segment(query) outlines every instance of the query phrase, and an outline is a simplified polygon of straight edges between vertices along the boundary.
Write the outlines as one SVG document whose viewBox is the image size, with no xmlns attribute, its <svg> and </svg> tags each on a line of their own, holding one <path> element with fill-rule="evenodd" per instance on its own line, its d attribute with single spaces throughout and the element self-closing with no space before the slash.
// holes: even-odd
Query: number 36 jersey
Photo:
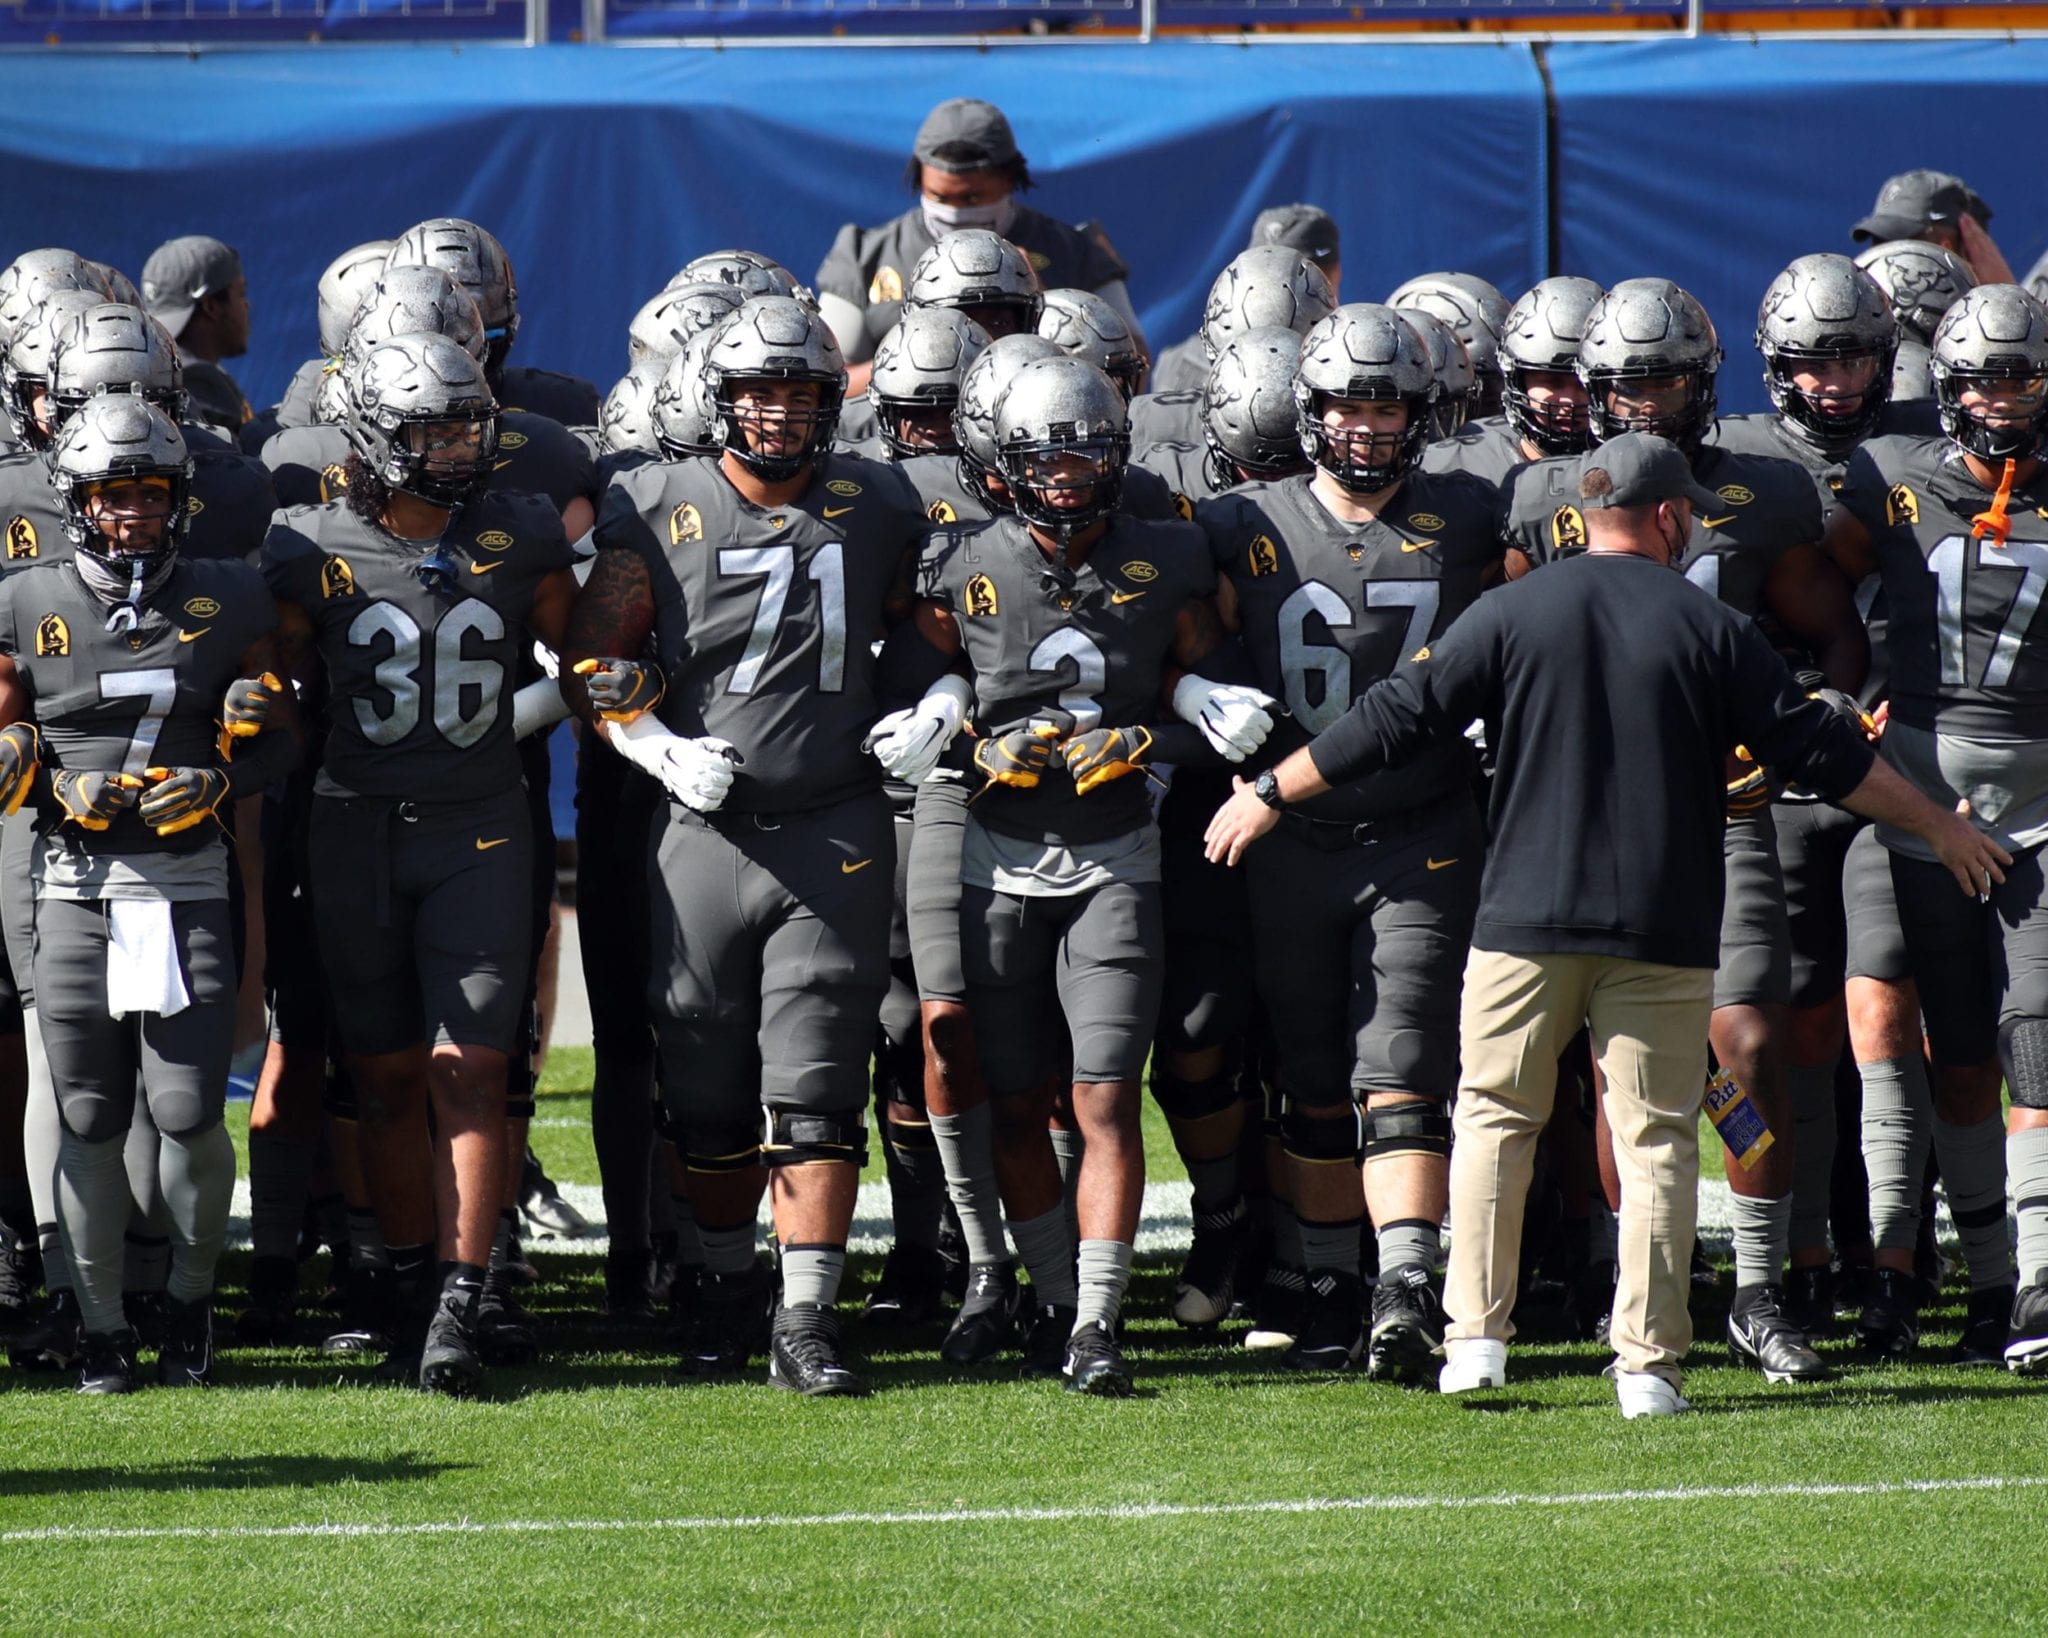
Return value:
<svg viewBox="0 0 2048 1638">
<path fill-rule="evenodd" d="M 1972 536 L 1972 519 L 1991 508 L 1994 493 L 1976 482 L 1955 446 L 1944 438 L 1881 437 L 1865 443 L 1851 457 L 1839 499 L 1869 532 L 1890 613 L 1887 635 L 1893 722 L 1976 740 L 2033 741 L 2048 738 L 2048 621 L 2040 613 L 2048 581 L 2048 476 L 2037 472 L 2028 489 L 2011 494 L 2006 543 Z"/>
<path fill-rule="evenodd" d="M 487 798 L 519 786 L 523 772 L 512 732 L 512 696 L 517 666 L 530 641 L 526 623 L 542 580 L 575 561 L 557 513 L 546 499 L 523 494 L 491 493 L 454 515 L 438 546 L 453 566 L 444 586 L 430 589 L 417 571 L 429 548 L 396 539 L 350 512 L 346 500 L 283 510 L 274 521 L 263 547 L 260 568 L 278 601 L 301 607 L 311 623 L 327 681 L 330 733 L 315 788 L 320 794 L 443 803 Z"/>
<path fill-rule="evenodd" d="M 877 716 L 874 651 L 893 595 L 907 605 L 913 549 L 926 525 L 916 490 L 890 465 L 834 454 L 821 463 L 804 493 L 791 504 L 763 509 L 744 500 L 711 459 L 649 464 L 621 473 L 606 492 L 594 532 L 597 547 L 634 551 L 646 564 L 655 611 L 654 643 L 668 688 L 657 715 L 670 730 L 686 737 L 716 736 L 733 744 L 743 758 L 724 809 L 744 813 L 788 813 L 831 805 L 881 786 L 881 768 L 861 745 Z"/>
<path fill-rule="evenodd" d="M 1342 523 L 1316 498 L 1307 475 L 1236 489 L 1196 508 L 1215 560 L 1235 596 L 1241 632 L 1261 686 L 1287 709 L 1260 757 L 1268 766 L 1333 724 L 1357 698 L 1440 635 L 1498 572 L 1504 552 L 1495 530 L 1496 490 L 1466 473 L 1411 473 L 1381 517 L 1365 523 Z M 1358 821 L 1404 811 L 1470 782 L 1471 750 L 1461 741 L 1431 748 L 1402 769 L 1383 772 L 1300 805 L 1315 818 Z"/>
</svg>

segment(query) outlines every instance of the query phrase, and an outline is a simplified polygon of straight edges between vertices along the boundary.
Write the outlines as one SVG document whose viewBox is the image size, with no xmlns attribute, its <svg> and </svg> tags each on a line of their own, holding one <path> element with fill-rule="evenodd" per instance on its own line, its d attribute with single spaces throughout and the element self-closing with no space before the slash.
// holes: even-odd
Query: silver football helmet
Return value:
<svg viewBox="0 0 2048 1638">
<path fill-rule="evenodd" d="M 162 325 L 137 306 L 106 302 L 82 312 L 59 334 L 49 367 L 50 412 L 59 431 L 89 399 L 108 391 L 142 396 L 175 423 L 183 421 L 186 404 L 181 365 L 174 342 Z"/>
<path fill-rule="evenodd" d="M 642 362 L 615 383 L 602 402 L 598 426 L 600 451 L 605 454 L 641 453 L 658 456 L 662 453 L 653 428 L 653 401 L 661 380 L 662 365 L 651 360 Z"/>
<path fill-rule="evenodd" d="M 905 308 L 900 319 L 877 343 L 869 389 L 884 446 L 898 459 L 924 453 L 953 454 L 960 448 L 952 423 L 964 376 L 991 341 L 987 333 L 967 315 L 950 307 Z"/>
<path fill-rule="evenodd" d="M 2017 285 L 1979 285 L 1959 298 L 1944 317 L 1933 342 L 1931 370 L 1942 430 L 1963 449 L 1987 460 L 2022 460 L 2039 454 L 2048 438 L 2048 308 Z M 1979 401 L 1965 405 L 1966 395 Z"/>
<path fill-rule="evenodd" d="M 488 345 L 487 372 L 494 374 L 500 368 L 516 336 L 520 321 L 515 273 L 502 244 L 489 231 L 474 223 L 454 218 L 434 218 L 416 225 L 394 242 L 385 267 L 431 266 L 443 271 L 478 305 Z"/>
<path fill-rule="evenodd" d="M 771 295 L 790 297 L 810 303 L 811 295 L 789 270 L 770 258 L 752 251 L 734 249 L 717 251 L 696 257 L 682 267 L 666 286 L 669 290 L 696 283 L 719 283 L 736 287 L 745 299 Z"/>
<path fill-rule="evenodd" d="M 1577 379 L 1576 362 L 1589 315 L 1604 293 L 1594 281 L 1572 276 L 1557 276 L 1540 281 L 1511 306 L 1503 330 L 1499 353 L 1502 376 L 1504 412 L 1516 437 L 1553 456 L 1582 453 L 1589 445 L 1590 431 L 1584 387 Z M 1534 377 L 1551 378 L 1539 386 Z"/>
<path fill-rule="evenodd" d="M 1230 341 L 1255 329 L 1280 325 L 1301 335 L 1329 314 L 1336 304 L 1327 279 L 1308 257 L 1287 245 L 1258 245 L 1237 254 L 1212 283 L 1206 299 L 1200 334 L 1208 361 L 1213 364 Z"/>
<path fill-rule="evenodd" d="M 1715 419 L 1717 373 L 1723 356 L 1713 324 L 1698 300 L 1668 279 L 1641 278 L 1622 281 L 1607 291 L 1589 313 L 1575 368 L 1589 395 L 1589 423 L 1595 444 L 1633 430 L 1665 436 L 1690 454 Z"/>
<path fill-rule="evenodd" d="M 630 368 L 650 362 L 658 375 L 660 366 L 680 353 L 694 335 L 713 328 L 742 306 L 747 297 L 738 285 L 719 281 L 699 281 L 670 286 L 643 304 L 630 323 L 628 336 Z"/>
<path fill-rule="evenodd" d="M 343 376 L 351 376 L 372 348 L 397 336 L 435 334 L 453 341 L 481 364 L 486 361 L 488 346 L 481 316 L 474 300 L 441 268 L 420 266 L 386 267 L 361 299 L 346 332 L 342 348 Z"/>
<path fill-rule="evenodd" d="M 478 360 L 454 340 L 435 332 L 395 336 L 370 347 L 359 360 L 345 367 L 350 403 L 343 427 L 366 466 L 387 487 L 445 507 L 454 508 L 474 499 L 487 484 L 497 449 L 498 409 Z"/>
<path fill-rule="evenodd" d="M 52 360 L 61 339 L 79 317 L 104 303 L 104 292 L 81 290 L 54 290 L 14 331 L 0 359 L 0 396 L 20 444 L 32 450 L 48 449 L 56 431 L 55 406 L 48 398 Z"/>
<path fill-rule="evenodd" d="M 1277 479 L 1306 469 L 1293 391 L 1303 338 L 1288 327 L 1268 326 L 1251 330 L 1229 342 L 1212 365 L 1205 388 L 1203 424 L 1210 476 L 1220 490 L 1252 479 Z"/>
<path fill-rule="evenodd" d="M 1888 298 L 1876 279 L 1845 256 L 1823 252 L 1796 258 L 1769 286 L 1760 305 L 1755 342 L 1765 361 L 1765 381 L 1774 407 L 1795 435 L 1827 455 L 1843 457 L 1876 428 L 1888 402 L 1900 331 Z M 1847 366 L 1843 381 L 1814 391 L 1802 390 L 1793 381 L 1797 374 L 1831 366 Z M 1863 373 L 1858 361 L 1867 361 L 1868 380 L 1858 385 L 1845 374 Z"/>
<path fill-rule="evenodd" d="M 710 333 L 703 366 L 718 414 L 721 446 L 766 482 L 791 480 L 830 450 L 844 400 L 847 376 L 842 353 L 828 325 L 816 311 L 791 297 L 754 297 Z M 813 383 L 818 390 L 815 409 L 772 406 L 753 399 L 741 404 L 743 383 Z"/>
<path fill-rule="evenodd" d="M 670 461 L 695 456 L 716 456 L 720 451 L 720 416 L 705 369 L 705 358 L 714 332 L 704 332 L 692 338 L 686 347 L 663 367 L 649 399 L 649 431 L 656 452 Z"/>
<path fill-rule="evenodd" d="M 1478 376 L 1461 340 L 1451 327 L 1429 310 L 1420 306 L 1401 310 L 1403 319 L 1424 343 L 1438 387 L 1438 395 L 1431 409 L 1431 439 L 1451 438 L 1466 423 L 1475 395 Z"/>
<path fill-rule="evenodd" d="M 1044 304 L 1037 275 L 1024 252 L 987 229 L 964 229 L 949 234 L 918 258 L 906 287 L 905 304 L 910 307 L 940 306 L 963 310 L 993 338 L 1035 330 Z"/>
<path fill-rule="evenodd" d="M 340 359 L 352 320 L 361 301 L 375 285 L 395 242 L 388 240 L 375 240 L 350 248 L 328 265 L 318 280 L 317 299 L 318 332 L 321 352 L 330 359 Z"/>
<path fill-rule="evenodd" d="M 994 485 L 1001 483 L 995 427 L 995 407 L 1004 390 L 1023 367 L 1038 360 L 1065 356 L 1055 344 L 1034 333 L 1012 335 L 993 339 L 964 374 L 954 415 L 954 431 L 960 451 L 959 475 L 963 487 L 997 509 L 1008 510 L 1008 501 Z"/>
<path fill-rule="evenodd" d="M 1930 345 L 1943 316 L 1959 297 L 1978 283 L 1968 264 L 1952 252 L 1923 240 L 1900 240 L 1876 244 L 1855 257 L 1856 265 L 1873 276 L 1888 295 L 1893 313 L 1904 334 Z M 2048 292 L 2032 288 L 2030 273 L 2027 287 L 2039 300 Z"/>
<path fill-rule="evenodd" d="M 169 570 L 189 528 L 192 462 L 178 426 L 148 401 L 128 393 L 110 393 L 91 400 L 72 416 L 50 450 L 50 473 L 67 537 L 82 560 L 103 572 L 88 579 L 117 598 L 123 581 L 135 588 Z M 162 493 L 144 515 L 163 518 L 160 534 L 132 545 L 108 537 L 92 515 L 95 493 L 100 485 L 140 479 Z"/>
<path fill-rule="evenodd" d="M 1370 494 L 1385 490 L 1406 475 L 1420 460 L 1431 433 L 1431 412 L 1440 389 L 1423 340 L 1400 312 L 1387 305 L 1359 303 L 1341 306 L 1311 328 L 1303 340 L 1294 386 L 1298 434 L 1306 457 L 1350 492 Z M 1404 403 L 1408 412 L 1401 430 L 1386 432 L 1345 432 L 1325 419 L 1332 401 Z"/>
<path fill-rule="evenodd" d="M 9 345 L 16 331 L 50 295 L 63 291 L 90 291 L 106 300 L 107 282 L 94 265 L 70 250 L 46 248 L 24 252 L 0 270 L 0 350 Z"/>
<path fill-rule="evenodd" d="M 1096 365 L 1066 355 L 1025 364 L 1005 387 L 995 409 L 995 436 L 1001 473 L 1017 515 L 1063 540 L 1116 511 L 1130 452 L 1128 406 L 1119 387 Z"/>
<path fill-rule="evenodd" d="M 1500 289 L 1477 275 L 1452 271 L 1426 274 L 1405 282 L 1390 295 L 1387 304 L 1399 310 L 1418 309 L 1430 312 L 1450 326 L 1464 344 L 1479 379 L 1472 410 L 1475 417 L 1496 414 L 1501 407 L 1503 387 L 1499 351 L 1510 305 Z"/>
<path fill-rule="evenodd" d="M 1100 368 L 1124 391 L 1127 401 L 1136 395 L 1148 362 L 1128 322 L 1114 306 L 1094 292 L 1064 288 L 1046 291 L 1036 330 L 1071 356 L 1083 358 Z"/>
</svg>

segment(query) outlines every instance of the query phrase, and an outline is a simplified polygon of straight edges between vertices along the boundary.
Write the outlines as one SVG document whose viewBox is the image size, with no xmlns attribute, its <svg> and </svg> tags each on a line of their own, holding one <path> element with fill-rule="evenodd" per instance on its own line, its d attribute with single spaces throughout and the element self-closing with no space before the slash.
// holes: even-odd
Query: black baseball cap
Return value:
<svg viewBox="0 0 2048 1638">
<path fill-rule="evenodd" d="M 1697 508 L 1711 510 L 1721 504 L 1719 497 L 1699 483 L 1685 454 L 1669 439 L 1647 432 L 1631 432 L 1612 438 L 1581 455 L 1573 488 L 1580 510 L 1641 506 L 1683 498 Z"/>
<path fill-rule="evenodd" d="M 916 160 L 950 174 L 1004 167 L 1019 158 L 1010 124 L 1001 110 L 989 102 L 960 97 L 939 104 L 926 117 L 917 134 L 913 152 Z"/>
<path fill-rule="evenodd" d="M 1255 220 L 1249 248 L 1270 244 L 1285 245 L 1301 252 L 1320 268 L 1340 259 L 1340 240 L 1337 225 L 1327 213 L 1314 205 L 1299 203 L 1267 208 Z"/>
<path fill-rule="evenodd" d="M 237 253 L 223 242 L 201 234 L 172 239 L 154 250 L 143 267 L 140 289 L 146 311 L 175 338 L 183 332 L 203 298 L 228 290 L 244 271 Z"/>
<path fill-rule="evenodd" d="M 1871 212 L 1852 227 L 1852 238 L 1876 243 L 1919 238 L 1931 226 L 1956 224 L 1965 213 L 1987 226 L 1993 213 L 1959 176 L 1930 169 L 1916 169 L 1889 178 L 1883 185 Z"/>
</svg>

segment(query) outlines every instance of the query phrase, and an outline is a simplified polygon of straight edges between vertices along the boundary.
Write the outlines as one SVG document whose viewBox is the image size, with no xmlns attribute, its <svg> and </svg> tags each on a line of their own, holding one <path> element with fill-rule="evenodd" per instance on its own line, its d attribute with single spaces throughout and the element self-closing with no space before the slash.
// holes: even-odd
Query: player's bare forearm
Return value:
<svg viewBox="0 0 2048 1638">
<path fill-rule="evenodd" d="M 1869 668 L 1868 633 L 1857 611 L 1852 588 L 1843 573 L 1818 546 L 1798 546 L 1784 553 L 1773 569 L 1766 591 L 1767 605 L 1786 629 L 1809 649 L 1830 685 L 1852 693 L 1861 687 Z"/>
<path fill-rule="evenodd" d="M 30 702 L 28 692 L 11 657 L 0 654 L 0 727 L 9 726 L 30 716 Z"/>
<path fill-rule="evenodd" d="M 284 647 L 278 635 L 270 634 L 257 639 L 245 652 L 240 663 L 240 675 L 244 677 L 261 677 L 268 675 L 279 678 L 283 685 L 266 718 L 263 732 L 282 732 L 296 744 L 302 733 L 302 724 Z"/>
<path fill-rule="evenodd" d="M 950 659 L 958 656 L 962 650 L 959 627 L 951 611 L 935 601 L 925 599 L 915 603 L 913 618 L 919 631 L 933 647 Z"/>
<path fill-rule="evenodd" d="M 1163 671 L 1160 699 L 1170 707 L 1178 683 L 1187 673 L 1200 671 L 1202 663 L 1223 644 L 1226 635 L 1215 605 L 1207 598 L 1189 598 L 1177 614 L 1173 642 L 1168 663 Z"/>
<path fill-rule="evenodd" d="M 551 572 L 538 584 L 526 621 L 529 632 L 546 646 L 559 652 L 572 610 L 578 599 L 579 589 L 573 569 L 565 567 Z"/>
<path fill-rule="evenodd" d="M 613 547 L 599 550 L 590 574 L 571 607 L 557 650 L 560 660 L 559 684 L 571 709 L 586 722 L 595 722 L 587 691 L 573 667 L 584 660 L 638 656 L 652 629 L 654 612 L 650 579 L 646 564 L 634 551 Z"/>
</svg>

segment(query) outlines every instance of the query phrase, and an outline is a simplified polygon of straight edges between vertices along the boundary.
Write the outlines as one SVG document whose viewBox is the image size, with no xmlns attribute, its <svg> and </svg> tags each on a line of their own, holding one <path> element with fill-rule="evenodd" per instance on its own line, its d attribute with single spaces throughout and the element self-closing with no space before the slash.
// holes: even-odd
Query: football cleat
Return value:
<svg viewBox="0 0 2048 1638">
<path fill-rule="evenodd" d="M 479 1298 L 477 1293 L 450 1287 L 443 1289 L 430 1319 L 420 1356 L 418 1383 L 423 1390 L 458 1398 L 472 1397 L 482 1385 L 484 1362 L 479 1349 L 478 1328 Z"/>
<path fill-rule="evenodd" d="M 1251 1227 L 1249 1208 L 1241 1195 L 1222 1210 L 1195 1214 L 1190 1248 L 1177 1280 L 1172 1313 L 1177 1323 L 1190 1329 L 1217 1325 L 1230 1314 L 1236 1291 L 1235 1279 L 1244 1244 Z"/>
<path fill-rule="evenodd" d="M 554 1182 L 549 1178 L 536 1155 L 529 1147 L 523 1164 L 520 1185 L 520 1207 L 536 1233 L 561 1238 L 581 1238 L 591 1233 L 591 1225 L 586 1217 L 570 1202 L 562 1196 Z"/>
<path fill-rule="evenodd" d="M 158 1382 L 166 1388 L 211 1387 L 214 1361 L 211 1300 L 186 1302 L 170 1297 L 166 1303 L 164 1332 L 157 1359 Z"/>
<path fill-rule="evenodd" d="M 73 1292 L 67 1287 L 51 1293 L 42 1316 L 19 1335 L 8 1350 L 14 1368 L 31 1371 L 68 1371 L 77 1364 L 83 1347 L 83 1323 Z"/>
<path fill-rule="evenodd" d="M 344 1270 L 341 1292 L 339 1326 L 320 1343 L 323 1355 L 348 1356 L 386 1351 L 389 1343 L 386 1316 L 389 1310 L 389 1270 L 352 1264 Z"/>
<path fill-rule="evenodd" d="M 4 1225 L 0 1223 L 0 1335 L 11 1338 L 30 1324 L 33 1318 L 32 1298 L 41 1275 L 33 1265 L 37 1260 L 33 1247 L 26 1244 Z"/>
<path fill-rule="evenodd" d="M 1064 1374 L 1069 1342 L 1078 1316 L 1074 1308 L 1062 1305 L 1043 1304 L 1036 1307 L 1031 1318 L 1020 1375 L 1026 1378 L 1054 1378 Z"/>
<path fill-rule="evenodd" d="M 652 1250 L 628 1248 L 614 1244 L 607 1249 L 604 1280 L 605 1319 L 612 1325 L 642 1327 L 653 1323 L 656 1310 L 654 1287 L 655 1256 Z"/>
<path fill-rule="evenodd" d="M 815 1303 L 801 1303 L 780 1307 L 773 1317 L 769 1346 L 769 1380 L 771 1387 L 812 1397 L 833 1396 L 864 1396 L 868 1391 L 866 1383 L 842 1358 L 838 1315 L 833 1307 Z"/>
<path fill-rule="evenodd" d="M 1856 1326 L 1858 1345 L 1864 1353 L 1882 1360 L 1901 1360 L 1910 1356 L 1917 1346 L 1920 1332 L 1920 1311 L 1924 1287 L 1917 1274 L 1889 1268 L 1876 1268 L 1870 1272 L 1865 1290 L 1863 1307 Z M 2006 1312 L 2000 1311 L 1999 1351 L 2003 1349 L 2003 1323 Z"/>
<path fill-rule="evenodd" d="M 161 1289 L 150 1291 L 134 1291 L 123 1294 L 122 1305 L 129 1327 L 135 1331 L 144 1346 L 153 1347 L 158 1346 L 163 1334 L 167 1297 Z"/>
<path fill-rule="evenodd" d="M 1667 1378 L 1653 1372 L 1632 1372 L 1611 1368 L 1619 1406 L 1623 1419 L 1631 1420 L 1672 1415 L 1690 1411 L 1693 1407 Z"/>
<path fill-rule="evenodd" d="M 427 1280 L 402 1282 L 392 1273 L 382 1283 L 383 1311 L 379 1319 L 385 1340 L 386 1355 L 372 1373 L 372 1380 L 381 1385 L 418 1387 L 427 1330 L 438 1307 L 438 1293 Z"/>
<path fill-rule="evenodd" d="M 2008 1368 L 2015 1374 L 2030 1376 L 2048 1374 L 2048 1267 L 2034 1271 L 2033 1282 L 2017 1291 L 2012 1305 L 2003 1357 Z"/>
<path fill-rule="evenodd" d="M 537 1320 L 516 1302 L 508 1284 L 489 1278 L 477 1306 L 474 1331 L 477 1350 L 484 1363 L 490 1366 L 517 1366 L 532 1362 L 540 1352 Z"/>
<path fill-rule="evenodd" d="M 1950 1355 L 1951 1362 L 1962 1365 L 1997 1365 L 2003 1361 L 2009 1319 L 2016 1296 L 2015 1288 L 2008 1283 L 1970 1291 L 1968 1296 L 1964 1322 L 1959 1338 Z"/>
<path fill-rule="evenodd" d="M 1011 1342 L 1015 1335 L 1022 1299 L 1022 1289 L 1009 1262 L 973 1265 L 959 1311 L 939 1349 L 942 1359 L 954 1365 L 973 1365 L 987 1362 Z"/>
<path fill-rule="evenodd" d="M 139 1340 L 133 1329 L 125 1327 L 113 1333 L 84 1333 L 80 1360 L 78 1390 L 82 1394 L 101 1396 L 134 1393 L 139 1385 L 137 1358 Z"/>
<path fill-rule="evenodd" d="M 892 1328 L 916 1326 L 934 1319 L 941 1311 L 946 1273 L 945 1261 L 937 1250 L 899 1241 L 893 1244 L 864 1306 L 864 1317 L 872 1324 Z"/>
<path fill-rule="evenodd" d="M 1446 1395 L 1504 1386 L 1507 1344 L 1501 1340 L 1480 1338 L 1446 1341 L 1445 1362 L 1438 1379 L 1439 1392 Z"/>
<path fill-rule="evenodd" d="M 1832 1370 L 1815 1352 L 1806 1333 L 1785 1314 L 1781 1289 L 1772 1283 L 1738 1290 L 1728 1320 L 1729 1345 L 1736 1358 L 1756 1365 L 1770 1383 L 1825 1381 L 1833 1376 Z"/>
<path fill-rule="evenodd" d="M 1790 1270 L 1784 1290 L 1783 1303 L 1786 1317 L 1811 1338 L 1827 1337 L 1835 1326 L 1835 1280 L 1831 1267 L 1822 1266 L 1796 1267 Z"/>
<path fill-rule="evenodd" d="M 250 1265 L 246 1305 L 234 1316 L 233 1325 L 236 1340 L 247 1347 L 282 1346 L 290 1341 L 296 1328 L 299 1271 L 294 1258 L 268 1256 L 254 1259 Z"/>
<path fill-rule="evenodd" d="M 755 1259 L 746 1271 L 732 1274 L 705 1273 L 698 1287 L 689 1332 L 679 1365 L 685 1372 L 702 1377 L 729 1375 L 743 1371 L 751 1358 L 767 1349 L 769 1320 L 776 1294 L 775 1283 L 765 1266 Z"/>
<path fill-rule="evenodd" d="M 1292 1346 L 1302 1326 L 1307 1299 L 1306 1273 L 1301 1269 L 1274 1262 L 1268 1265 L 1258 1291 L 1251 1327 L 1243 1338 L 1243 1347 L 1256 1350 L 1286 1349 Z"/>
<path fill-rule="evenodd" d="M 1308 1275 L 1308 1293 L 1303 1325 L 1292 1346 L 1282 1355 L 1281 1364 L 1291 1370 L 1335 1372 L 1348 1371 L 1357 1365 L 1364 1352 L 1364 1290 L 1360 1276 L 1336 1269 L 1319 1269 Z"/>
<path fill-rule="evenodd" d="M 1129 1397 L 1133 1390 L 1131 1371 L 1115 1336 L 1103 1324 L 1091 1322 L 1071 1334 L 1062 1368 L 1067 1391 L 1103 1397 Z"/>
<path fill-rule="evenodd" d="M 1375 1380 L 1419 1381 L 1432 1366 L 1442 1344 L 1443 1319 L 1441 1305 L 1429 1271 L 1416 1265 L 1385 1271 L 1371 1294 L 1371 1322 L 1367 1352 L 1368 1375 Z"/>
<path fill-rule="evenodd" d="M 956 1304 L 964 1299 L 970 1275 L 970 1267 L 965 1240 L 956 1210 L 949 1199 L 941 1221 L 938 1251 L 944 1268 L 943 1289 L 946 1296 Z"/>
</svg>

